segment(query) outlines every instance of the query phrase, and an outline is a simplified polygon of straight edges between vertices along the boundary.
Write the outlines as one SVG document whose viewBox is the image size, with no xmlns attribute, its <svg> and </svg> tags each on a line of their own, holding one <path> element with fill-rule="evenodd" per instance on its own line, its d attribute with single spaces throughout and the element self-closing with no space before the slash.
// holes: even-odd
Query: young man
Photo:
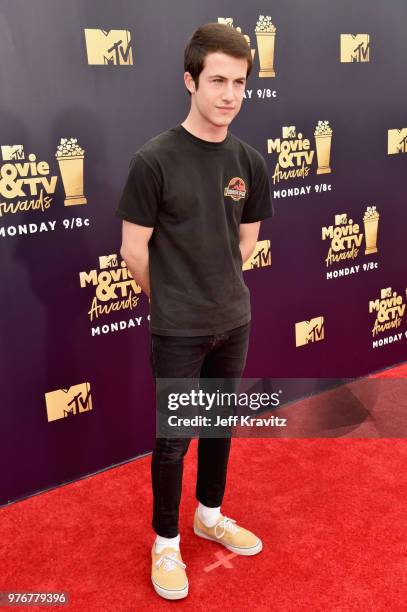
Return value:
<svg viewBox="0 0 407 612">
<path fill-rule="evenodd" d="M 191 97 L 190 111 L 183 123 L 152 138 L 139 149 L 132 159 L 126 184 L 116 213 L 123 221 L 121 254 L 134 278 L 150 298 L 151 366 L 154 377 L 171 378 L 239 378 L 245 368 L 251 317 L 249 291 L 243 280 L 242 265 L 252 255 L 258 237 L 261 220 L 274 215 L 266 164 L 261 154 L 231 133 L 228 127 L 241 108 L 247 79 L 253 66 L 251 52 L 244 35 L 225 24 L 210 23 L 198 28 L 187 44 L 184 57 L 184 83 Z M 178 516 L 182 482 L 183 460 L 191 439 L 170 439 L 157 437 L 151 463 L 153 497 L 153 527 L 156 537 L 152 550 L 152 581 L 157 594 L 169 599 L 180 599 L 188 594 L 188 581 L 179 548 Z M 195 535 L 215 541 L 238 554 L 252 555 L 262 551 L 262 542 L 258 537 L 220 512 L 225 486 L 231 438 L 198 438 L 197 506 L 193 524 Z"/>
</svg>

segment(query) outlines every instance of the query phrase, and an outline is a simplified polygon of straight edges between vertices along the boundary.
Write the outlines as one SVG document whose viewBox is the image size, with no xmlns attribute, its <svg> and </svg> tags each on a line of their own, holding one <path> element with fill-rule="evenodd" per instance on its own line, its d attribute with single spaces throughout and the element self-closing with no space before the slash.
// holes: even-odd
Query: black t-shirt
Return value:
<svg viewBox="0 0 407 612">
<path fill-rule="evenodd" d="M 189 336 L 219 334 L 249 322 L 251 318 L 250 294 L 243 278 L 241 253 L 239 247 L 239 225 L 262 220 L 274 214 L 266 162 L 258 151 L 229 132 L 222 142 L 207 141 L 194 136 L 180 124 L 148 140 L 135 154 L 131 160 L 127 180 L 115 216 L 140 225 L 155 228 L 149 242 L 150 302 L 150 332 L 170 336 Z"/>
</svg>

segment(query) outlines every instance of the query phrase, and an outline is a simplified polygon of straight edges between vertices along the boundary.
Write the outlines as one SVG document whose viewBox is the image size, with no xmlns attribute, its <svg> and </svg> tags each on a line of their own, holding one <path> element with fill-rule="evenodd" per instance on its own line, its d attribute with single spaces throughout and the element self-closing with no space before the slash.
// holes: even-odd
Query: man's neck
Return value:
<svg viewBox="0 0 407 612">
<path fill-rule="evenodd" d="M 228 126 L 215 126 L 212 124 L 207 124 L 203 125 L 198 122 L 193 120 L 189 115 L 181 125 L 188 131 L 195 136 L 203 140 L 211 142 L 222 142 L 227 136 L 228 130 Z"/>
</svg>

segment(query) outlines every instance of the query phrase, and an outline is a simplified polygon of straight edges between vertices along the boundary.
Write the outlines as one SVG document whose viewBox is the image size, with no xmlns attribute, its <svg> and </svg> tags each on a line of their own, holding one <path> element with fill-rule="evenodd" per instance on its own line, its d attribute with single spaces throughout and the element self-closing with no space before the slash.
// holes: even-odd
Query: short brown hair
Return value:
<svg viewBox="0 0 407 612">
<path fill-rule="evenodd" d="M 184 71 L 190 73 L 198 90 L 199 75 L 203 69 L 205 57 L 210 53 L 217 52 L 222 52 L 237 58 L 245 58 L 248 62 L 246 78 L 249 76 L 252 69 L 252 54 L 248 43 L 243 34 L 233 27 L 228 25 L 215 22 L 210 22 L 198 28 L 193 34 L 186 46 L 184 53 Z"/>
</svg>

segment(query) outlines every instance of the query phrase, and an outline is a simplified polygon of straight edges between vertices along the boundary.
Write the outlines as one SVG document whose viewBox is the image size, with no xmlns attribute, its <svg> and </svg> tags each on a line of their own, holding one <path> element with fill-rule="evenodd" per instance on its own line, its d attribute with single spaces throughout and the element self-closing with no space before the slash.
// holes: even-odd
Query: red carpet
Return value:
<svg viewBox="0 0 407 612">
<path fill-rule="evenodd" d="M 68 591 L 72 602 L 68 607 L 13 606 L 14 610 L 65 610 L 87 612 L 130 612 L 162 610 L 178 608 L 200 610 L 270 610 L 278 612 L 308 612 L 405 611 L 407 595 L 407 445 L 404 439 L 235 439 L 232 444 L 227 490 L 222 510 L 263 538 L 264 551 L 253 558 L 235 556 L 219 545 L 196 538 L 191 527 L 195 505 L 196 439 L 192 443 L 186 458 L 180 519 L 181 547 L 190 583 L 190 595 L 184 600 L 169 603 L 155 595 L 150 582 L 150 551 L 153 539 L 151 526 L 150 455 L 96 475 L 13 504 L 1 511 L 1 566 L 0 591 Z M 380 376 L 407 376 L 405 367 L 384 371 Z"/>
</svg>

